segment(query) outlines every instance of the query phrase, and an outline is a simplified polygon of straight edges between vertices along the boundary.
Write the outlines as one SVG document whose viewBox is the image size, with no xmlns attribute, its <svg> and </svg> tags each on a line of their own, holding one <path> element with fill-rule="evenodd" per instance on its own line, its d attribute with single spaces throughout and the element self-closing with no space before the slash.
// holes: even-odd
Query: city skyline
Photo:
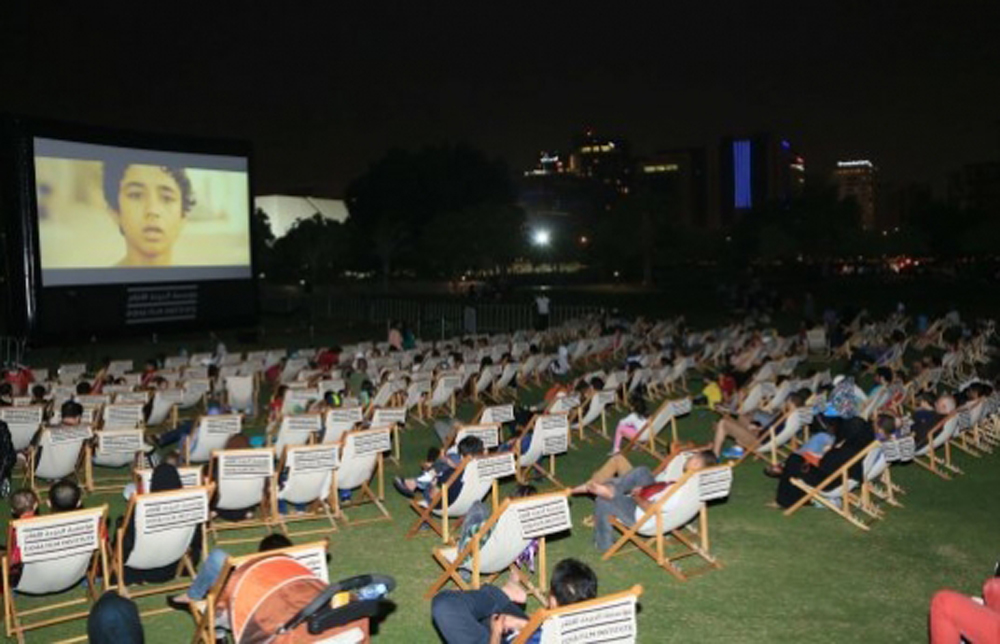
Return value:
<svg viewBox="0 0 1000 644">
<path fill-rule="evenodd" d="M 0 111 L 140 131 L 245 139 L 254 143 L 257 191 L 263 193 L 308 188 L 333 197 L 389 148 L 464 141 L 506 161 L 513 175 L 532 165 L 539 150 L 559 145 L 569 133 L 587 126 L 628 139 L 645 154 L 665 148 L 709 147 L 733 133 L 776 132 L 796 142 L 812 168 L 833 168 L 839 159 L 876 158 L 887 182 L 930 182 L 941 193 L 950 174 L 967 164 L 1000 158 L 997 113 L 1000 91 L 992 78 L 1000 60 L 989 29 L 1000 15 L 997 3 L 958 2 L 942 7 L 930 2 L 863 4 L 829 0 L 805 8 L 793 2 L 730 6 L 723 18 L 708 6 L 658 6 L 624 12 L 599 5 L 552 3 L 526 10 L 441 3 L 431 7 L 269 8 L 234 14 L 213 6 L 167 12 L 153 25 L 133 30 L 128 13 L 94 5 L 63 7 L 17 5 L 8 10 L 2 29 L 7 52 L 2 65 Z"/>
</svg>

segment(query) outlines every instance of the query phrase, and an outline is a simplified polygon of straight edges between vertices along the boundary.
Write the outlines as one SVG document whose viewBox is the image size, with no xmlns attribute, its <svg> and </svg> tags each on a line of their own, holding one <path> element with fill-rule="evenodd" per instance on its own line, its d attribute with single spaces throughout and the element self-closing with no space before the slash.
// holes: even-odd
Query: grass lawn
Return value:
<svg viewBox="0 0 1000 644">
<path fill-rule="evenodd" d="M 866 534 L 825 510 L 806 508 L 789 518 L 764 505 L 773 498 L 775 482 L 761 475 L 761 466 L 748 461 L 737 470 L 731 498 L 709 509 L 712 549 L 724 567 L 682 584 L 637 552 L 602 563 L 592 544 L 592 531 L 581 524 L 594 507 L 587 497 L 574 498 L 571 503 L 574 522 L 572 533 L 549 542 L 550 565 L 564 557 L 578 557 L 596 568 L 602 593 L 617 591 L 638 583 L 643 585 L 639 621 L 641 642 L 918 642 L 926 639 L 927 604 L 934 590 L 946 586 L 974 594 L 1000 554 L 1000 470 L 996 455 L 977 460 L 960 453 L 956 459 L 967 474 L 946 482 L 913 465 L 893 468 L 894 479 L 907 490 L 902 509 L 889 509 L 887 517 Z M 330 567 L 333 580 L 369 571 L 392 574 L 400 586 L 392 596 L 397 608 L 378 626 L 377 642 L 437 642 L 423 593 L 440 572 L 429 553 L 434 542 L 429 532 L 409 541 L 402 536 L 416 516 L 390 488 L 386 500 L 394 520 L 341 529 L 331 534 Z M 597 440 L 558 458 L 558 476 L 568 484 L 583 481 L 606 457 L 610 444 Z M 188 641 L 193 631 L 189 617 L 170 612 L 144 619 L 147 642 L 154 644 Z M 436 439 L 431 429 L 412 422 L 403 436 L 403 470 L 388 464 L 386 474 L 410 473 Z M 699 409 L 679 422 L 682 439 L 706 441 L 715 414 Z M 83 621 L 40 630 L 28 636 L 27 642 L 47 642 L 84 633 Z M 87 497 L 86 505 L 109 503 L 112 517 L 123 513 L 125 504 L 120 494 Z M 140 608 L 163 608 L 162 595 L 139 600 Z M 522 403 L 540 399 L 541 390 L 522 391 Z M 253 551 L 253 544 L 230 547 L 234 555 Z M 459 410 L 460 418 L 471 419 L 473 408 L 468 403 Z M 653 465 L 652 458 L 637 455 L 632 461 Z M 263 431 L 259 421 L 251 425 L 251 435 Z M 2 516 L 10 516 L 5 503 L 0 505 Z"/>
</svg>

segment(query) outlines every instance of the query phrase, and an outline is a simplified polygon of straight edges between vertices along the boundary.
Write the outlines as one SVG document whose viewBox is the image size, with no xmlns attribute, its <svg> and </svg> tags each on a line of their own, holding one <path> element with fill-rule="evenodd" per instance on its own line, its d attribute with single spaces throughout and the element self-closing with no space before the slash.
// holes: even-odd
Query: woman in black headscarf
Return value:
<svg viewBox="0 0 1000 644">
<path fill-rule="evenodd" d="M 776 499 L 778 506 L 785 508 L 792 506 L 804 496 L 805 492 L 790 481 L 794 478 L 800 479 L 805 483 L 814 487 L 818 485 L 866 448 L 875 438 L 874 432 L 870 423 L 858 417 L 845 418 L 837 417 L 823 417 L 823 422 L 834 431 L 835 441 L 830 450 L 825 453 L 817 466 L 812 465 L 799 454 L 793 454 L 787 459 L 778 485 Z M 861 459 L 850 468 L 849 475 L 852 480 L 860 481 L 863 476 L 863 461 Z M 841 484 L 838 478 L 829 484 L 826 489 L 831 491 Z"/>
<path fill-rule="evenodd" d="M 13 469 L 16 463 L 17 455 L 13 445 L 12 438 L 8 425 L 5 421 L 0 420 L 0 498 L 5 498 L 9 495 L 11 486 L 10 480 Z"/>
<path fill-rule="evenodd" d="M 125 583 L 129 585 L 141 583 L 163 583 L 169 581 L 175 577 L 177 562 L 162 567 L 150 569 L 134 569 L 124 565 Z M 163 462 L 154 469 L 151 477 L 149 489 L 150 493 L 169 491 L 182 489 L 183 485 L 180 475 L 175 466 Z M 124 530 L 122 554 L 123 561 L 127 562 L 135 543 L 135 518 L 133 514 Z M 191 545 L 192 563 L 197 564 L 200 557 L 201 535 L 201 526 L 198 526 L 193 535 Z"/>
<path fill-rule="evenodd" d="M 139 613 L 136 604 L 132 601 L 120 596 L 115 591 L 108 591 L 95 603 L 91 609 L 87 622 L 88 641 L 92 644 L 144 644 L 144 635 Z"/>
</svg>

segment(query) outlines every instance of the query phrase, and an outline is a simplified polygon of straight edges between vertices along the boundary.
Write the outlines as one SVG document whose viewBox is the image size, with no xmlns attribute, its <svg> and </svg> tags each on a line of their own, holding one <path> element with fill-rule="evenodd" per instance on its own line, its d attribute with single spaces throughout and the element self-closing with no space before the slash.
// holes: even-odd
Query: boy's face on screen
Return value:
<svg viewBox="0 0 1000 644">
<path fill-rule="evenodd" d="M 117 215 L 122 233 L 126 242 L 127 262 L 131 264 L 169 265 L 171 258 L 171 250 L 180 233 L 184 220 L 182 191 L 177 181 L 161 167 L 148 165 L 129 165 L 120 183 L 118 196 L 119 208 Z"/>
</svg>

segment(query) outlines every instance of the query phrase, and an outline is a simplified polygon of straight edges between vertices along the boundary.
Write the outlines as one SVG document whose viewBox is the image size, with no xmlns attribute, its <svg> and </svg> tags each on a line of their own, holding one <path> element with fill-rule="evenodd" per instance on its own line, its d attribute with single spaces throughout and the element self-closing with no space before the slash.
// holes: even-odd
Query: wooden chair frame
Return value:
<svg viewBox="0 0 1000 644">
<path fill-rule="evenodd" d="M 521 630 L 511 644 L 525 644 L 544 624 L 547 619 L 564 614 L 591 611 L 624 600 L 636 600 L 643 593 L 643 586 L 634 584 L 630 589 L 609 595 L 553 609 L 547 608 L 542 608 L 534 612 L 529 619 L 528 623 Z"/>
</svg>

